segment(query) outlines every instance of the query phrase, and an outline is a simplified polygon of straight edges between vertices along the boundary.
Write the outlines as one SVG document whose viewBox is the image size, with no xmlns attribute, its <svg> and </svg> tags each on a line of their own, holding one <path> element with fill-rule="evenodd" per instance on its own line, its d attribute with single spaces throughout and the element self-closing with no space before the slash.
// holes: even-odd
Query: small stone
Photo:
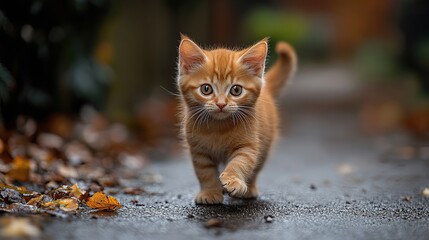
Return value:
<svg viewBox="0 0 429 240">
<path fill-rule="evenodd" d="M 407 195 L 403 197 L 403 201 L 407 201 L 407 202 L 411 201 L 411 197 Z"/>
<path fill-rule="evenodd" d="M 429 199 L 429 188 L 427 188 L 429 187 L 425 188 L 422 190 L 422 194 L 424 197 L 428 197 Z"/>
<path fill-rule="evenodd" d="M 188 213 L 187 218 L 193 218 L 196 217 L 192 214 L 189 214 Z"/>
<path fill-rule="evenodd" d="M 311 190 L 315 190 L 318 188 L 313 184 L 311 184 L 310 187 Z"/>
<path fill-rule="evenodd" d="M 350 201 L 346 201 L 346 204 L 351 204 L 351 202 Z"/>
<path fill-rule="evenodd" d="M 353 167 L 348 163 L 343 163 L 339 165 L 337 169 L 338 169 L 338 172 L 342 175 L 350 175 L 353 171 Z"/>
<path fill-rule="evenodd" d="M 265 222 L 268 223 L 272 223 L 274 218 L 272 215 L 266 215 L 268 216 L 264 216 Z"/>
<path fill-rule="evenodd" d="M 223 221 L 219 219 L 215 218 L 211 218 L 213 219 L 209 219 L 206 223 L 205 226 L 206 228 L 210 228 L 221 227 L 223 223 Z"/>
</svg>

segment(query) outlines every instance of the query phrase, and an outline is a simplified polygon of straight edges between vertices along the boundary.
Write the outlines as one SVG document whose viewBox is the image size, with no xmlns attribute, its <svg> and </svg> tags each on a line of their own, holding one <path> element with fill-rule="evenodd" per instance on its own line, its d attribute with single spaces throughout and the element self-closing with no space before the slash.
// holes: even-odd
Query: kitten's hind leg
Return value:
<svg viewBox="0 0 429 240">
<path fill-rule="evenodd" d="M 196 174 L 199 181 L 201 190 L 197 195 L 195 199 L 196 204 L 221 204 L 223 201 L 223 189 L 221 184 L 217 177 L 218 175 L 218 167 L 209 157 L 202 154 L 192 154 L 194 169 Z"/>
</svg>

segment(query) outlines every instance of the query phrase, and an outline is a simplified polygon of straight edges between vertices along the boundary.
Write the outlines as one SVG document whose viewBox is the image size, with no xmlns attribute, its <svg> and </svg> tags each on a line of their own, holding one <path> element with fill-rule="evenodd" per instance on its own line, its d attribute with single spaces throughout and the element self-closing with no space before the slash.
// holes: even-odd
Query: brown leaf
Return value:
<svg viewBox="0 0 429 240">
<path fill-rule="evenodd" d="M 207 228 L 211 228 L 220 227 L 223 225 L 223 221 L 220 219 L 214 218 L 209 219 L 205 224 L 206 229 Z"/>
<path fill-rule="evenodd" d="M 90 207 L 94 209 L 103 210 L 116 210 L 122 207 L 120 203 L 119 203 L 117 199 L 111 196 L 107 196 L 103 193 L 102 192 L 98 192 L 93 195 L 93 196 L 89 198 L 86 204 Z"/>
<path fill-rule="evenodd" d="M 57 188 L 47 193 L 47 195 L 51 197 L 52 199 L 56 200 L 69 197 L 70 195 L 69 196 L 70 190 L 69 192 L 68 186 L 64 185 L 62 186 Z"/>
<path fill-rule="evenodd" d="M 7 173 L 7 176 L 15 180 L 22 181 L 22 182 L 27 181 L 29 180 L 30 176 L 30 161 L 24 157 L 18 156 L 13 161 L 11 170 Z"/>
</svg>

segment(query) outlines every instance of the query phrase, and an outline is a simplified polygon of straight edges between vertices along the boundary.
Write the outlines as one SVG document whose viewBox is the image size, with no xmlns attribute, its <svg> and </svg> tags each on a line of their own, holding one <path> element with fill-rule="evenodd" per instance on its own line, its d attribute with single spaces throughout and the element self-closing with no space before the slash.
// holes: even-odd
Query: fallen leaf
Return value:
<svg viewBox="0 0 429 240">
<path fill-rule="evenodd" d="M 61 164 L 62 165 L 58 165 L 58 169 L 57 169 L 59 174 L 64 177 L 69 178 L 76 178 L 78 177 L 78 173 L 76 169 L 70 166 L 66 166 Z"/>
<path fill-rule="evenodd" d="M 80 198 L 85 192 L 81 190 L 77 184 L 73 184 L 75 185 L 71 186 L 71 195 L 74 197 L 78 199 L 80 199 Z"/>
<path fill-rule="evenodd" d="M 30 161 L 27 159 L 23 157 L 19 156 L 17 156 L 13 161 L 11 170 L 7 173 L 7 176 L 15 180 L 21 181 L 24 182 L 29 180 L 30 176 Z"/>
<path fill-rule="evenodd" d="M 36 195 L 37 195 L 37 193 L 32 191 L 27 190 L 25 187 L 19 187 L 7 184 L 1 183 L 0 184 L 0 190 L 6 189 L 6 188 L 15 190 L 27 197 L 29 196 L 32 197 Z"/>
<path fill-rule="evenodd" d="M 27 237 L 38 237 L 41 235 L 41 231 L 39 227 L 30 222 L 30 220 L 26 218 L 10 218 L 6 219 L 2 219 L 3 227 L 1 230 L 1 236 L 8 238 Z"/>
<path fill-rule="evenodd" d="M 35 206 L 41 205 L 42 201 L 42 200 L 44 197 L 44 195 L 40 195 L 38 196 L 37 196 L 31 199 L 27 202 L 27 204 Z"/>
<path fill-rule="evenodd" d="M 223 223 L 223 221 L 219 219 L 215 218 L 213 218 L 209 219 L 205 224 L 205 227 L 208 228 L 221 227 Z"/>
<path fill-rule="evenodd" d="M 48 197 L 49 196 L 55 200 L 57 200 L 70 197 L 71 189 L 69 186 L 65 185 L 63 185 L 47 193 Z"/>
<path fill-rule="evenodd" d="M 78 209 L 79 205 L 78 200 L 75 198 L 64 198 L 66 199 L 61 199 L 50 202 L 43 204 L 43 208 L 44 207 L 48 209 L 52 209 L 59 208 L 64 211 L 75 211 Z"/>
<path fill-rule="evenodd" d="M 119 203 L 117 199 L 111 196 L 108 196 L 101 192 L 96 192 L 93 196 L 89 198 L 86 204 L 90 207 L 94 209 L 103 210 L 116 210 L 120 208 L 121 208 L 121 204 Z"/>
</svg>

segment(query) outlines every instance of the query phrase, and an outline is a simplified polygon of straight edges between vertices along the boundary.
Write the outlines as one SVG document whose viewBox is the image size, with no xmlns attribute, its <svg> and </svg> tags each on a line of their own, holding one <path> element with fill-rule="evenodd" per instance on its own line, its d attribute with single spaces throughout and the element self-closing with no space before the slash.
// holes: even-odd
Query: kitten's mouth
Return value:
<svg viewBox="0 0 429 240">
<path fill-rule="evenodd" d="M 226 118 L 230 116 L 230 113 L 225 111 L 219 110 L 217 110 L 213 112 L 212 111 L 211 115 L 213 118 L 221 120 Z"/>
</svg>

